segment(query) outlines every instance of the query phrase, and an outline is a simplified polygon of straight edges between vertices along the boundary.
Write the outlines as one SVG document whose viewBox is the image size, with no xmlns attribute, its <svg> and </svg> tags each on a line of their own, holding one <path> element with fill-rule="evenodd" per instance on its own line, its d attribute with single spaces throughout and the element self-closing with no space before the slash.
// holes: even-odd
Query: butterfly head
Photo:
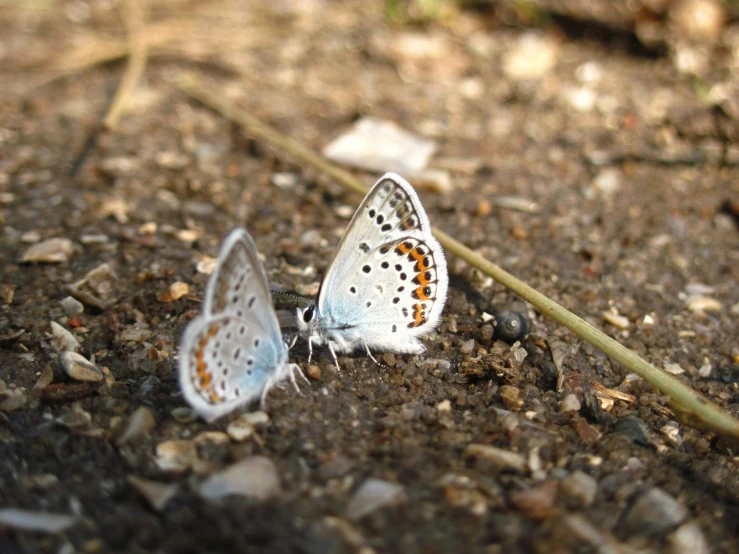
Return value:
<svg viewBox="0 0 739 554">
<path fill-rule="evenodd" d="M 306 308 L 297 308 L 297 326 L 301 337 L 306 338 L 318 335 L 318 314 L 316 305 L 314 304 Z"/>
</svg>

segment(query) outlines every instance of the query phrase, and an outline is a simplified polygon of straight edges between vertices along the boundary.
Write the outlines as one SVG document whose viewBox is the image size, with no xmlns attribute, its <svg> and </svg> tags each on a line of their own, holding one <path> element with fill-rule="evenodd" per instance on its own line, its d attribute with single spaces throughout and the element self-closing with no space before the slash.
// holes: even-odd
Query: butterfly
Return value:
<svg viewBox="0 0 739 554">
<path fill-rule="evenodd" d="M 421 353 L 426 349 L 419 338 L 437 327 L 446 300 L 448 281 L 446 261 L 441 247 L 432 235 L 430 223 L 415 191 L 407 181 L 393 173 L 387 173 L 372 187 L 355 213 L 340 243 L 335 257 L 319 290 L 317 303 L 306 308 L 297 308 L 297 325 L 300 336 L 307 340 L 311 357 L 313 345 L 327 344 L 338 369 L 337 353 L 349 353 L 362 346 L 374 361 L 370 348 L 397 353 Z"/>
<path fill-rule="evenodd" d="M 236 229 L 230 233 L 223 243 L 215 269 L 207 285 L 202 314 L 190 322 L 182 338 L 179 359 L 179 380 L 185 399 L 197 413 L 210 422 L 260 397 L 264 407 L 266 396 L 271 387 L 288 376 L 296 388 L 295 374 L 305 377 L 297 365 L 288 363 L 288 349 L 283 340 L 272 302 L 266 274 L 251 236 L 244 229 Z"/>
</svg>

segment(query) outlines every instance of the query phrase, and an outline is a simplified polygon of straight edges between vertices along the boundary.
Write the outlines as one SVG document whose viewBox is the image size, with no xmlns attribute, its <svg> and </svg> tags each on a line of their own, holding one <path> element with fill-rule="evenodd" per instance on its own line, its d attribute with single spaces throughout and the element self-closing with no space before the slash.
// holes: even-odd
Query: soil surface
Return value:
<svg viewBox="0 0 739 554">
<path fill-rule="evenodd" d="M 578 2 L 535 2 L 524 14 L 505 2 L 463 9 L 442 2 L 429 14 L 414 2 L 302 2 L 157 2 L 146 16 L 151 24 L 184 25 L 173 39 L 152 46 L 148 65 L 115 129 L 97 132 L 127 65 L 118 54 L 106 63 L 74 70 L 73 61 L 125 48 L 125 7 L 113 2 L 17 3 L 0 7 L 0 279 L 0 507 L 74 516 L 73 524 L 58 532 L 22 530 L 0 518 L 0 552 L 251 552 L 736 553 L 739 512 L 739 452 L 725 439 L 677 423 L 663 395 L 469 265 L 449 255 L 450 288 L 441 326 L 425 339 L 429 351 L 419 356 L 376 354 L 387 367 L 379 367 L 363 354 L 340 357 L 340 375 L 324 348 L 308 368 L 306 345 L 300 340 L 289 354 L 311 377 L 299 396 L 289 385 L 271 392 L 265 410 L 234 431 L 239 412 L 209 425 L 187 410 L 177 383 L 178 344 L 184 328 L 199 312 L 211 262 L 230 229 L 242 225 L 254 236 L 273 285 L 314 296 L 359 198 L 274 147 L 248 139 L 238 127 L 177 91 L 174 81 L 192 71 L 246 110 L 318 151 L 365 115 L 385 119 L 439 144 L 429 166 L 449 173 L 451 187 L 415 182 L 431 222 L 739 416 L 739 266 L 737 109 L 739 85 L 739 31 L 730 14 L 697 32 L 676 9 L 700 9 L 705 2 L 644 2 L 641 11 L 608 19 L 608 6 L 581 15 Z M 249 484 L 251 494 L 208 500 L 201 485 L 211 476 L 239 462 L 258 464 L 268 477 Z M 71 332 L 105 378 L 94 383 L 72 379 L 64 370 L 51 322 Z M 528 317 L 530 334 L 513 346 L 494 336 L 490 317 L 507 309 Z M 58 261 L 38 261 L 38 247 L 51 238 L 65 239 L 47 246 Z M 278 309 L 295 309 L 290 299 L 277 298 Z M 370 185 L 378 175 L 356 173 Z"/>
</svg>

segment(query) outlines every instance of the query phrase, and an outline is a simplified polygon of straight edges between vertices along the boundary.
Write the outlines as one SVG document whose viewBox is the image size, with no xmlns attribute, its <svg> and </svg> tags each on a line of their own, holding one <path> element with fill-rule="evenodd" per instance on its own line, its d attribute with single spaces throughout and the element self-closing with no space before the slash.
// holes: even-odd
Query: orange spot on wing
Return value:
<svg viewBox="0 0 739 554">
<path fill-rule="evenodd" d="M 217 391 L 213 390 L 210 393 L 210 401 L 214 403 L 219 402 L 223 399 L 215 392 Z"/>
<path fill-rule="evenodd" d="M 427 257 L 419 252 L 417 247 L 410 250 L 410 255 L 418 263 L 416 268 L 418 272 L 423 272 L 429 269 L 431 267 L 426 265 Z"/>
<path fill-rule="evenodd" d="M 210 383 L 212 377 L 211 376 L 207 369 L 207 365 L 204 359 L 204 352 L 210 338 L 211 338 L 219 331 L 219 326 L 215 325 L 208 332 L 206 336 L 201 339 L 196 352 L 196 370 L 197 374 L 200 379 L 200 386 L 201 390 L 206 388 Z"/>
<path fill-rule="evenodd" d="M 415 291 L 417 296 L 419 300 L 428 300 L 429 298 L 426 294 L 424 289 L 426 288 L 423 285 L 418 287 Z"/>
<path fill-rule="evenodd" d="M 426 322 L 425 315 L 423 309 L 423 304 L 414 304 L 414 312 L 413 314 L 414 318 L 413 327 L 417 327 L 421 325 Z"/>
<path fill-rule="evenodd" d="M 405 254 L 409 252 L 410 251 L 410 247 L 405 243 L 400 243 L 397 248 L 401 253 L 401 254 Z"/>
</svg>

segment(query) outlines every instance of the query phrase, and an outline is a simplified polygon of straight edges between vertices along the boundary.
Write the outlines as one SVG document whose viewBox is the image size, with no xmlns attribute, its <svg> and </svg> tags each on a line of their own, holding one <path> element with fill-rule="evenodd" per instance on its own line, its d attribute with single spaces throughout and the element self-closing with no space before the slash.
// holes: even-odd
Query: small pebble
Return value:
<svg viewBox="0 0 739 554">
<path fill-rule="evenodd" d="M 61 356 L 61 360 L 66 373 L 72 378 L 79 381 L 94 382 L 103 381 L 104 377 L 99 368 L 81 355 L 72 351 L 66 351 Z"/>
<path fill-rule="evenodd" d="M 151 409 L 145 406 L 139 406 L 131 415 L 126 423 L 126 425 L 117 442 L 120 445 L 142 436 L 148 435 L 156 426 L 156 419 Z"/>
<path fill-rule="evenodd" d="M 155 462 L 160 469 L 166 471 L 185 471 L 199 462 L 196 447 L 194 442 L 187 440 L 169 440 L 158 444 L 156 448 Z"/>
<path fill-rule="evenodd" d="M 172 283 L 168 289 L 160 299 L 160 301 L 165 302 L 171 302 L 179 299 L 188 294 L 190 289 L 188 284 L 183 282 L 177 281 L 179 282 Z"/>
<path fill-rule="evenodd" d="M 559 483 L 555 480 L 550 480 L 526 490 L 512 492 L 509 497 L 512 504 L 528 516 L 537 519 L 545 517 L 551 513 L 555 505 Z"/>
<path fill-rule="evenodd" d="M 50 323 L 52 338 L 52 345 L 58 354 L 62 354 L 65 352 L 76 352 L 81 346 L 77 338 L 69 331 L 58 323 L 51 321 Z"/>
<path fill-rule="evenodd" d="M 351 520 L 355 521 L 386 506 L 398 502 L 403 496 L 403 487 L 399 484 L 373 478 L 369 478 L 357 489 L 350 499 L 346 509 L 346 517 Z"/>
<path fill-rule="evenodd" d="M 449 399 L 445 399 L 437 404 L 436 408 L 438 412 L 442 413 L 446 413 L 451 412 L 452 406 L 451 408 L 451 403 Z"/>
<path fill-rule="evenodd" d="M 273 462 L 269 458 L 258 456 L 252 456 L 239 461 L 221 472 L 208 477 L 200 486 L 199 491 L 200 496 L 207 500 L 217 500 L 230 495 L 238 495 L 263 500 L 279 495 L 281 491 L 280 480 L 277 469 Z"/>
<path fill-rule="evenodd" d="M 581 508 L 586 508 L 592 505 L 595 499 L 597 493 L 598 487 L 597 481 L 591 476 L 579 470 L 575 470 L 561 481 L 559 492 L 564 498 L 573 501 L 575 505 Z"/>
<path fill-rule="evenodd" d="M 712 550 L 705 536 L 697 522 L 689 522 L 682 525 L 673 533 L 668 537 L 667 542 L 669 549 L 668 554 L 710 554 Z"/>
<path fill-rule="evenodd" d="M 559 48 L 556 41 L 549 37 L 533 31 L 520 35 L 513 48 L 504 55 L 501 63 L 503 71 L 508 78 L 518 80 L 536 79 L 543 77 L 556 65 Z"/>
<path fill-rule="evenodd" d="M 460 349 L 460 352 L 465 355 L 469 355 L 470 354 L 474 351 L 475 347 L 475 340 L 473 339 L 469 339 L 463 343 Z"/>
<path fill-rule="evenodd" d="M 71 240 L 64 238 L 53 238 L 33 245 L 22 255 L 22 262 L 59 263 L 67 262 L 73 251 L 73 244 Z"/>
<path fill-rule="evenodd" d="M 663 365 L 663 369 L 667 372 L 674 375 L 680 375 L 686 372 L 680 365 L 676 363 L 672 363 L 668 362 Z"/>
<path fill-rule="evenodd" d="M 306 370 L 307 376 L 315 380 L 320 380 L 322 376 L 321 368 L 317 365 L 309 365 Z"/>
<path fill-rule="evenodd" d="M 396 358 L 394 354 L 392 353 L 385 353 L 382 358 L 386 365 L 390 367 L 394 367 L 396 363 Z"/>
<path fill-rule="evenodd" d="M 0 510 L 0 525 L 27 531 L 53 533 L 59 533 L 63 532 L 72 526 L 77 521 L 74 516 L 44 512 L 38 512 L 12 508 L 4 508 Z"/>
<path fill-rule="evenodd" d="M 495 447 L 487 445 L 475 444 L 469 444 L 464 452 L 464 457 L 470 457 L 481 458 L 492 462 L 499 470 L 510 469 L 523 474 L 527 469 L 528 465 L 525 457 L 519 454 Z"/>
<path fill-rule="evenodd" d="M 237 442 L 241 442 L 251 437 L 255 432 L 254 425 L 243 416 L 248 414 L 242 414 L 239 418 L 229 423 L 226 430 L 227 435 L 233 440 Z"/>
<path fill-rule="evenodd" d="M 646 425 L 642 420 L 637 417 L 632 415 L 621 420 L 614 426 L 613 433 L 622 435 L 632 442 L 639 444 L 645 445 L 649 444 L 649 433 Z"/>
<path fill-rule="evenodd" d="M 179 485 L 157 482 L 142 478 L 134 475 L 127 476 L 128 483 L 139 493 L 146 499 L 149 504 L 156 512 L 162 512 L 168 503 L 177 493 L 179 489 Z"/>
<path fill-rule="evenodd" d="M 520 397 L 520 392 L 518 388 L 508 385 L 503 385 L 500 389 L 500 394 L 502 401 L 506 408 L 512 411 L 519 411 L 523 405 L 523 401 Z"/>
<path fill-rule="evenodd" d="M 616 327 L 620 329 L 625 329 L 629 328 L 630 324 L 629 319 L 613 311 L 608 311 L 603 313 L 603 317 L 605 321 Z"/>
<path fill-rule="evenodd" d="M 723 309 L 722 303 L 712 298 L 701 296 L 696 296 L 689 299 L 686 303 L 686 308 L 690 311 L 695 313 L 712 312 L 717 312 Z"/>
<path fill-rule="evenodd" d="M 494 332 L 494 328 L 491 324 L 485 323 L 480 330 L 481 338 L 482 342 L 488 342 L 492 339 Z"/>
<path fill-rule="evenodd" d="M 653 537 L 665 534 L 685 521 L 689 514 L 686 508 L 671 496 L 659 488 L 652 488 L 639 496 L 625 515 L 621 523 L 621 528 L 627 536 L 639 535 Z"/>
<path fill-rule="evenodd" d="M 182 406 L 184 407 L 179 407 L 172 410 L 171 414 L 175 420 L 181 423 L 189 423 L 195 421 L 197 418 L 197 414 L 191 408 Z"/>
<path fill-rule="evenodd" d="M 79 315 L 83 313 L 84 309 L 84 305 L 76 299 L 70 296 L 66 296 L 63 300 L 60 301 L 62 308 L 68 316 Z"/>
<path fill-rule="evenodd" d="M 576 395 L 571 393 L 565 396 L 560 403 L 560 412 L 579 412 L 581 408 L 581 404 Z"/>
</svg>

